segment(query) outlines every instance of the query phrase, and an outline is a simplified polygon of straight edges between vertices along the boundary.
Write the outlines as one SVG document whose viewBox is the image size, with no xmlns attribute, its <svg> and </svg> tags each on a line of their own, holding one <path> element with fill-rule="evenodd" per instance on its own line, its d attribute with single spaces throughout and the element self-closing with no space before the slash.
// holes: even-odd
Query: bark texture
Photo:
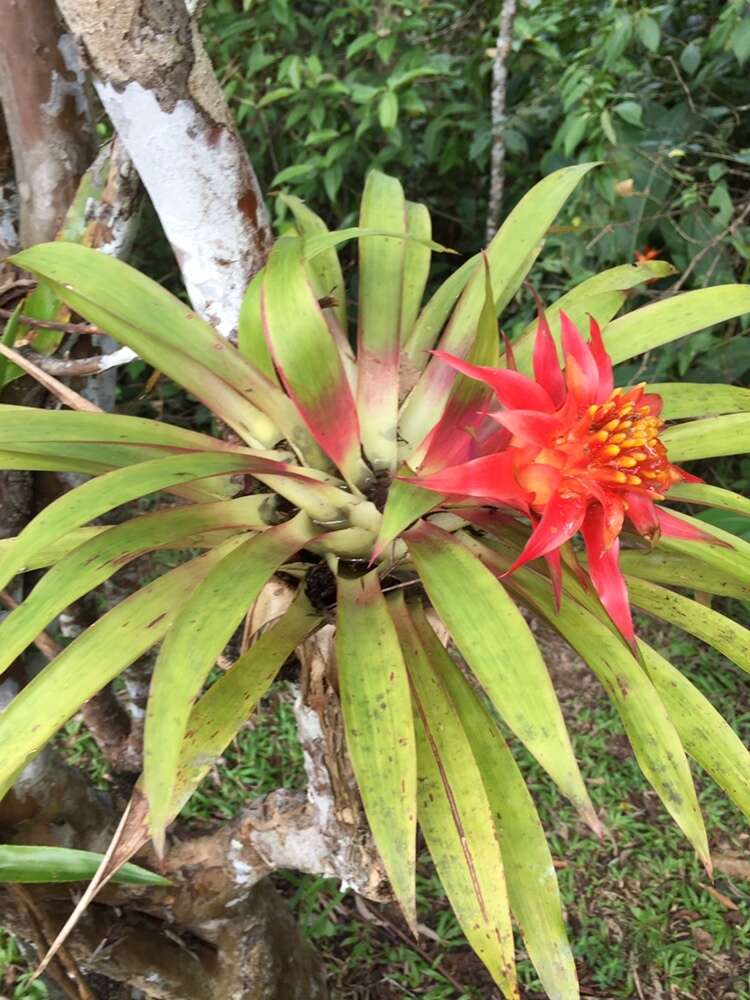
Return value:
<svg viewBox="0 0 750 1000">
<path fill-rule="evenodd" d="M 251 163 L 237 133 L 193 19 L 184 0 L 58 0 L 67 22 L 84 48 L 93 73 L 96 89 L 147 189 L 177 259 L 193 306 L 227 337 L 236 331 L 241 299 L 250 278 L 262 264 L 270 247 L 270 232 L 263 200 Z"/>
<path fill-rule="evenodd" d="M 72 36 L 65 31 L 53 0 L 0 0 L 0 93 L 12 150 L 20 212 L 20 241 L 25 246 L 53 238 L 75 193 L 79 177 L 93 159 L 94 137 L 81 70 Z"/>
<path fill-rule="evenodd" d="M 499 227 L 503 195 L 504 182 L 506 105 L 507 61 L 510 51 L 517 0 L 504 0 L 501 11 L 499 29 L 494 56 L 491 99 L 491 126 L 492 134 L 489 200 L 486 229 L 486 240 L 488 244 Z"/>
</svg>

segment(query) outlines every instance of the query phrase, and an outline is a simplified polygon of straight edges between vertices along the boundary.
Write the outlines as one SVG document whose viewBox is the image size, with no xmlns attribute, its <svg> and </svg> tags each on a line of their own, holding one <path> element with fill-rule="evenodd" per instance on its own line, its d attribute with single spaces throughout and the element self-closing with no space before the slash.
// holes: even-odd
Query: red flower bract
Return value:
<svg viewBox="0 0 750 1000">
<path fill-rule="evenodd" d="M 637 532 L 655 542 L 660 533 L 702 541 L 706 536 L 656 506 L 675 482 L 696 479 L 670 463 L 659 435 L 663 426 L 660 397 L 644 393 L 645 383 L 628 389 L 614 388 L 612 365 L 595 320 L 590 321 L 590 340 L 586 342 L 567 316 L 561 312 L 562 344 L 565 366 L 561 371 L 557 349 L 544 315 L 540 314 L 533 354 L 534 380 L 514 370 L 477 366 L 439 351 L 437 356 L 463 374 L 491 386 L 501 408 L 476 417 L 481 422 L 470 428 L 455 428 L 457 434 L 469 433 L 477 445 L 472 460 L 409 480 L 453 499 L 472 497 L 519 512 L 529 518 L 534 530 L 510 572 L 535 558 L 546 557 L 558 600 L 560 593 L 559 548 L 580 531 L 586 547 L 589 578 L 616 627 L 632 647 L 636 647 L 627 591 L 618 563 L 619 536 L 626 518 Z M 491 421 L 507 431 L 499 451 L 497 434 L 488 439 L 480 424 Z M 481 440 L 492 440 L 495 451 L 483 452 Z"/>
</svg>

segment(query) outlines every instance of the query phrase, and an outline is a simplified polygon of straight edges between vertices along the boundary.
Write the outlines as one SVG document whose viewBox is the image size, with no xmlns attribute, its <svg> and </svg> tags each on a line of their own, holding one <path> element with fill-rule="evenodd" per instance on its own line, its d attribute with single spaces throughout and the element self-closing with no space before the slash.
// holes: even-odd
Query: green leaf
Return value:
<svg viewBox="0 0 750 1000">
<path fill-rule="evenodd" d="M 428 597 L 450 632 L 457 646 L 502 718 L 571 800 L 594 829 L 600 828 L 580 775 L 557 699 L 541 654 L 525 621 L 502 585 L 468 548 L 451 535 L 430 523 L 422 522 L 404 536 Z M 530 690 L 534 690 L 534 699 L 527 697 Z"/>
<path fill-rule="evenodd" d="M 152 676 L 145 722 L 143 791 L 148 801 L 148 825 L 157 853 L 163 855 L 166 826 L 168 821 L 182 745 L 191 708 L 218 656 L 269 579 L 278 568 L 317 533 L 305 514 L 298 514 L 295 518 L 251 538 L 226 555 L 205 577 L 183 605 L 160 650 Z"/>
<path fill-rule="evenodd" d="M 402 344 L 409 338 L 420 309 L 429 274 L 431 255 L 430 247 L 422 241 L 430 241 L 432 230 L 430 214 L 425 205 L 412 202 L 406 202 L 406 227 L 407 233 L 417 238 L 406 243 L 404 252 L 403 281 L 401 293 L 400 340 Z"/>
<path fill-rule="evenodd" d="M 669 491 L 669 499 L 704 505 L 738 513 L 746 517 L 750 516 L 750 499 L 734 492 L 705 484 L 679 483 L 672 486 Z"/>
<path fill-rule="evenodd" d="M 517 997 L 513 937 L 503 863 L 490 804 L 469 739 L 443 681 L 433 667 L 400 595 L 389 603 L 411 682 L 418 765 L 418 819 L 437 870 L 456 916 L 470 944 L 486 966 L 506 997 Z"/>
<path fill-rule="evenodd" d="M 201 400 L 249 443 L 269 447 L 283 436 L 314 466 L 321 456 L 290 400 L 242 357 L 237 349 L 185 305 L 158 284 L 122 262 L 101 253 L 74 244 L 48 243 L 21 252 L 13 258 L 16 265 L 46 277 L 62 300 L 90 322 L 102 328 Z"/>
<path fill-rule="evenodd" d="M 660 395 L 664 404 L 662 416 L 668 420 L 713 416 L 730 413 L 750 412 L 750 389 L 732 385 L 697 383 L 653 383 L 647 387 L 646 392 Z"/>
<path fill-rule="evenodd" d="M 680 63 L 683 69 L 691 76 L 694 74 L 700 65 L 702 58 L 702 54 L 700 46 L 695 42 L 691 42 L 685 46 L 680 56 Z"/>
<path fill-rule="evenodd" d="M 311 160 L 305 163 L 295 164 L 285 168 L 278 172 L 273 178 L 271 182 L 271 188 L 276 187 L 309 175 L 316 170 L 316 164 Z"/>
<path fill-rule="evenodd" d="M 360 431 L 353 397 L 336 342 L 328 326 L 306 272 L 301 238 L 277 240 L 264 270 L 261 295 L 266 337 L 281 377 L 289 394 L 318 444 L 352 485 L 366 481 L 368 472 L 361 458 Z"/>
<path fill-rule="evenodd" d="M 89 880 L 94 876 L 104 856 L 93 852 L 51 846 L 33 845 L 0 844 L 0 883 L 60 883 Z M 135 885 L 166 886 L 170 884 L 168 880 L 137 865 L 126 863 L 111 880 L 116 883 Z"/>
<path fill-rule="evenodd" d="M 337 303 L 332 308 L 337 318 L 342 331 L 347 329 L 346 289 L 339 259 L 335 247 L 331 246 L 311 257 L 306 253 L 309 273 L 318 298 L 333 297 Z M 321 218 L 308 208 L 301 199 L 290 195 L 282 195 L 281 200 L 292 212 L 299 232 L 306 242 L 306 251 L 313 236 L 329 234 L 329 230 Z"/>
<path fill-rule="evenodd" d="M 549 580 L 527 567 L 513 573 L 513 587 L 538 610 L 581 656 L 599 679 L 619 713 L 641 769 L 705 865 L 710 866 L 707 838 L 690 771 L 681 743 L 667 712 L 646 674 L 620 636 L 579 602 L 582 598 L 565 600 L 558 612 L 555 607 Z M 510 563 L 503 559 L 497 561 L 497 570 L 504 573 Z M 486 559 L 492 566 L 492 556 Z M 589 597 L 593 609 L 596 603 Z"/>
<path fill-rule="evenodd" d="M 433 491 L 396 479 L 391 484 L 383 513 L 383 519 L 373 554 L 374 559 L 411 524 L 440 503 L 442 498 Z M 410 475 L 412 471 L 405 467 L 400 472 L 405 475 Z"/>
<path fill-rule="evenodd" d="M 221 473 L 259 470 L 281 464 L 265 461 L 258 462 L 240 454 L 217 452 L 208 454 L 176 455 L 153 460 L 110 472 L 87 482 L 63 495 L 45 508 L 28 524 L 17 538 L 15 544 L 0 562 L 0 589 L 4 588 L 13 576 L 39 552 L 68 532 L 120 505 L 165 488 L 197 478 Z"/>
<path fill-rule="evenodd" d="M 750 16 L 745 16 L 739 23 L 732 33 L 731 40 L 731 46 L 741 68 L 750 57 Z"/>
<path fill-rule="evenodd" d="M 660 41 L 661 33 L 659 25 L 657 21 L 649 15 L 645 13 L 641 13 L 637 16 L 636 25 L 636 31 L 639 38 L 648 51 L 653 53 L 658 51 Z"/>
<path fill-rule="evenodd" d="M 642 106 L 633 100 L 626 100 L 614 105 L 613 110 L 625 121 L 629 124 L 638 127 L 642 126 Z"/>
<path fill-rule="evenodd" d="M 359 239 L 360 276 L 357 355 L 358 365 L 357 406 L 360 422 L 364 452 L 376 469 L 383 468 L 395 473 L 397 462 L 396 430 L 398 409 L 399 332 L 405 253 L 404 240 L 385 237 L 365 236 Z M 406 206 L 401 185 L 396 179 L 374 170 L 368 174 L 361 202 L 359 222 L 362 228 L 379 226 L 394 232 L 406 232 Z"/>
<path fill-rule="evenodd" d="M 448 278 L 439 287 L 422 310 L 402 347 L 411 364 L 419 370 L 423 369 L 429 358 L 429 351 L 435 344 L 440 333 L 458 298 L 475 271 L 480 265 L 481 255 L 477 254 L 469 259 Z"/>
<path fill-rule="evenodd" d="M 397 94 L 391 90 L 386 90 L 381 97 L 378 107 L 378 119 L 382 128 L 387 131 L 394 128 L 397 123 L 399 107 L 398 98 Z"/>
<path fill-rule="evenodd" d="M 750 450 L 750 411 L 690 421 L 669 427 L 662 433 L 662 440 L 668 451 L 670 461 L 677 462 L 728 455 L 744 454 Z"/>
<path fill-rule="evenodd" d="M 304 588 L 300 588 L 293 603 L 276 624 L 262 634 L 253 644 L 208 690 L 197 702 L 190 713 L 181 747 L 173 795 L 168 814 L 168 822 L 175 817 L 249 716 L 253 708 L 265 694 L 289 655 L 322 622 L 305 596 Z"/>
<path fill-rule="evenodd" d="M 261 303 L 261 289 L 264 272 L 260 271 L 251 279 L 242 301 L 238 324 L 238 349 L 250 364 L 264 375 L 270 381 L 278 385 L 278 380 L 271 355 L 264 336 Z"/>
<path fill-rule="evenodd" d="M 411 608 L 411 615 L 432 668 L 450 697 L 469 741 L 493 812 L 503 860 L 511 909 L 522 933 L 525 947 L 549 997 L 558 1000 L 578 1000 L 579 994 L 574 961 L 565 931 L 561 901 L 552 859 L 534 803 L 518 767 L 494 719 L 439 641 L 420 608 Z"/>
<path fill-rule="evenodd" d="M 671 664 L 645 643 L 638 642 L 646 669 L 664 704 L 686 750 L 713 778 L 746 817 L 750 818 L 750 754 L 733 730 L 704 696 Z"/>
<path fill-rule="evenodd" d="M 659 545 L 669 551 L 688 554 L 716 568 L 743 584 L 750 585 L 750 544 L 739 537 L 708 523 L 675 510 L 670 510 L 669 513 L 716 540 L 715 545 L 702 541 L 689 541 L 662 535 Z"/>
<path fill-rule="evenodd" d="M 677 586 L 694 591 L 733 597 L 743 600 L 750 600 L 750 585 L 744 583 L 729 571 L 730 567 L 710 565 L 701 557 L 705 552 L 694 555 L 686 549 L 682 551 L 666 551 L 664 535 L 658 547 L 648 553 L 631 550 L 622 550 L 619 557 L 620 567 L 624 573 L 633 575 L 643 579 L 671 586 Z M 684 543 L 696 545 L 700 543 Z"/>
<path fill-rule="evenodd" d="M 628 313 L 612 322 L 604 332 L 605 345 L 614 364 L 627 360 L 654 348 L 715 324 L 721 323 L 750 311 L 750 286 L 737 284 L 717 286 L 689 291 L 654 302 Z"/>
<path fill-rule="evenodd" d="M 630 597 L 633 604 L 654 617 L 673 624 L 717 649 L 743 669 L 750 673 L 750 631 L 724 615 L 696 601 L 650 582 L 626 576 Z"/>
<path fill-rule="evenodd" d="M 14 781 L 17 773 L 31 760 L 53 735 L 79 708 L 123 669 L 161 640 L 178 615 L 181 606 L 205 576 L 241 539 L 232 540 L 176 568 L 122 601 L 75 639 L 14 698 L 0 716 L 0 744 L 6 749 L 0 762 L 0 799 Z"/>
<path fill-rule="evenodd" d="M 617 136 L 613 126 L 611 116 L 608 110 L 604 109 L 600 114 L 600 124 L 603 132 L 608 141 L 613 145 L 617 145 Z"/>
<path fill-rule="evenodd" d="M 589 314 L 593 315 L 601 327 L 606 326 L 624 303 L 628 290 L 648 281 L 672 275 L 677 270 L 667 261 L 650 261 L 635 265 L 627 264 L 608 269 L 582 282 L 557 300 L 545 310 L 551 331 L 558 347 L 560 343 L 560 314 L 563 310 L 577 327 L 586 330 Z M 513 342 L 514 357 L 520 371 L 531 374 L 533 348 L 537 325 L 534 319 Z"/>
<path fill-rule="evenodd" d="M 12 348 L 19 332 L 19 320 L 25 300 L 21 299 L 6 322 L 4 326 L 0 342 L 3 346 Z M 15 365 L 8 361 L 6 357 L 0 355 L 0 389 L 12 379 L 21 373 L 21 370 Z"/>
<path fill-rule="evenodd" d="M 339 577 L 336 645 L 341 701 L 348 747 L 369 824 L 392 886 L 408 924 L 415 927 L 416 782 L 417 778 L 415 739 L 408 679 L 397 635 L 380 588 L 375 571 L 357 579 Z"/>
<path fill-rule="evenodd" d="M 590 163 L 563 168 L 549 175 L 533 187 L 512 209 L 486 250 L 497 313 L 501 313 L 521 285 L 539 253 L 546 233 L 564 203 L 581 180 L 597 164 Z M 426 434 L 440 417 L 446 405 L 455 377 L 455 371 L 434 357 L 428 364 L 420 379 L 404 405 L 399 430 L 401 435 L 412 448 L 420 444 Z M 485 298 L 485 277 L 481 268 L 472 272 L 440 341 L 440 348 L 462 358 L 467 356 L 474 339 Z"/>
<path fill-rule="evenodd" d="M 60 561 L 42 578 L 25 600 L 0 623 L 0 674 L 26 648 L 57 614 L 117 572 L 135 558 L 157 548 L 170 547 L 185 547 L 196 542 L 195 536 L 220 528 L 224 535 L 233 529 L 236 534 L 267 527 L 260 513 L 271 497 L 242 497 L 236 500 L 174 508 L 138 517 L 123 524 L 104 529 Z"/>
</svg>

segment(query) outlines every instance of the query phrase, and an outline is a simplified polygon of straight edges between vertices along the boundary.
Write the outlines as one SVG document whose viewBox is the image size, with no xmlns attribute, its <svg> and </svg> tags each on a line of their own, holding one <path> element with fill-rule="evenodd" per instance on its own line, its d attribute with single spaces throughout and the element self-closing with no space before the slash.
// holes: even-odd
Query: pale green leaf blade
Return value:
<svg viewBox="0 0 750 1000">
<path fill-rule="evenodd" d="M 421 311 L 402 348 L 411 365 L 419 371 L 423 370 L 429 359 L 429 352 L 434 346 L 455 304 L 469 280 L 480 263 L 481 255 L 477 254 L 465 262 L 441 284 Z"/>
<path fill-rule="evenodd" d="M 5 587 L 10 579 L 40 551 L 70 531 L 120 505 L 154 492 L 204 477 L 230 472 L 272 470 L 285 467 L 280 463 L 227 452 L 217 452 L 208 454 L 176 455 L 152 460 L 107 473 L 87 482 L 63 495 L 47 507 L 30 522 L 17 538 L 14 546 L 0 562 L 0 588 Z"/>
<path fill-rule="evenodd" d="M 87 701 L 123 669 L 161 640 L 179 613 L 180 607 L 210 570 L 238 542 L 233 540 L 176 568 L 122 601 L 74 640 L 14 698 L 0 716 L 0 744 L 5 749 L 0 764 L 0 798 L 6 792 L 19 770 L 27 764 L 65 722 Z"/>
<path fill-rule="evenodd" d="M 601 682 L 619 713 L 641 769 L 678 825 L 708 869 L 710 862 L 707 838 L 690 771 L 681 742 L 667 711 L 646 674 L 620 636 L 594 614 L 576 600 L 565 600 L 559 612 L 555 608 L 549 581 L 525 566 L 510 578 L 513 587 L 533 605 L 582 657 Z M 498 572 L 505 572 L 510 564 L 505 558 L 493 559 L 492 550 L 484 548 L 478 541 L 467 542 L 474 550 L 483 551 L 488 565 L 496 564 Z"/>
<path fill-rule="evenodd" d="M 103 855 L 93 852 L 53 846 L 33 845 L 0 844 L 0 883 L 62 883 L 89 880 L 94 876 L 102 861 Z M 168 886 L 170 881 L 135 864 L 126 863 L 111 880 L 115 883 L 148 886 Z"/>
<path fill-rule="evenodd" d="M 348 379 L 336 344 L 305 271 L 302 240 L 295 237 L 281 239 L 276 244 L 263 273 L 261 295 L 265 334 L 279 374 L 305 423 L 321 449 L 338 467 L 350 484 L 362 483 L 368 474 L 361 457 L 360 432 L 356 409 Z"/>
<path fill-rule="evenodd" d="M 511 909 L 522 933 L 525 946 L 550 1000 L 577 1000 L 579 993 L 575 965 L 564 925 L 561 900 L 551 854 L 534 803 L 519 769 L 496 723 L 478 696 L 437 638 L 421 609 L 411 607 L 411 615 L 433 669 L 449 694 L 471 746 L 494 815 L 505 871 Z"/>
<path fill-rule="evenodd" d="M 744 515 L 750 516 L 750 498 L 729 490 L 707 484 L 682 482 L 673 485 L 669 491 L 669 499 L 708 506 L 726 510 Z"/>
<path fill-rule="evenodd" d="M 433 491 L 396 479 L 392 483 L 389 489 L 380 530 L 373 553 L 374 559 L 411 524 L 441 503 L 441 496 Z M 403 475 L 411 474 L 411 470 L 403 469 Z"/>
<path fill-rule="evenodd" d="M 4 671 L 14 660 L 58 614 L 81 597 L 91 591 L 135 558 L 154 549 L 172 546 L 184 548 L 196 542 L 195 536 L 213 530 L 225 534 L 232 529 L 236 534 L 267 527 L 262 515 L 263 506 L 270 500 L 266 495 L 241 497 L 237 500 L 179 507 L 144 515 L 119 525 L 99 529 L 96 535 L 60 561 L 40 580 L 24 601 L 0 622 L 0 674 Z"/>
<path fill-rule="evenodd" d="M 393 473 L 397 465 L 397 444 L 396 431 L 398 411 L 399 335 L 405 252 L 405 241 L 398 238 L 367 236 L 359 239 L 359 304 L 357 350 L 358 363 L 357 402 L 364 452 L 376 469 L 386 469 Z M 360 207 L 360 227 L 367 228 L 378 226 L 396 233 L 406 232 L 406 206 L 403 191 L 398 180 L 377 171 L 371 171 L 367 177 Z"/>
<path fill-rule="evenodd" d="M 564 311 L 579 329 L 586 329 L 589 314 L 594 316 L 601 327 L 605 327 L 621 308 L 630 289 L 645 282 L 674 274 L 676 269 L 666 261 L 650 261 L 633 265 L 627 264 L 608 269 L 582 282 L 544 309 L 555 343 L 560 346 L 560 314 Z M 532 355 L 537 323 L 534 319 L 513 342 L 514 355 L 519 370 L 525 373 L 532 373 Z"/>
<path fill-rule="evenodd" d="M 727 321 L 750 311 L 750 286 L 732 284 L 693 290 L 651 303 L 614 320 L 604 331 L 604 339 L 607 350 L 614 364 L 621 362 L 707 327 Z"/>
<path fill-rule="evenodd" d="M 148 827 L 158 854 L 163 855 L 165 832 L 173 796 L 181 748 L 192 705 L 217 658 L 255 599 L 276 570 L 316 534 L 316 530 L 305 514 L 298 514 L 294 519 L 258 534 L 236 547 L 214 566 L 186 601 L 162 644 L 152 675 L 145 721 L 143 791 L 148 801 Z"/>
<path fill-rule="evenodd" d="M 670 663 L 645 643 L 640 642 L 639 646 L 650 678 L 664 703 L 686 750 L 713 778 L 746 817 L 750 820 L 750 754 L 738 736 L 708 700 Z"/>
<path fill-rule="evenodd" d="M 658 394 L 663 400 L 662 416 L 667 420 L 707 417 L 725 414 L 750 412 L 750 389 L 732 385 L 697 383 L 654 383 L 647 386 L 646 392 Z"/>
<path fill-rule="evenodd" d="M 152 280 L 128 265 L 105 254 L 75 244 L 47 243 L 23 251 L 15 257 L 15 264 L 47 279 L 58 296 L 79 314 L 134 350 L 139 356 L 186 388 L 229 424 L 244 440 L 262 447 L 272 446 L 283 436 L 302 447 L 306 434 L 289 400 L 259 372 L 254 369 L 231 344 L 182 302 Z"/>
<path fill-rule="evenodd" d="M 340 263 L 335 247 L 331 246 L 308 258 L 309 270 L 314 288 L 319 298 L 332 297 L 336 304 L 332 307 L 342 331 L 347 330 L 346 288 Z M 300 235 L 307 241 L 314 236 L 329 233 L 328 228 L 322 219 L 305 205 L 303 201 L 295 196 L 282 194 L 279 199 L 290 208 Z"/>
<path fill-rule="evenodd" d="M 556 696 L 541 654 L 524 619 L 500 582 L 463 544 L 446 532 L 424 521 L 404 536 L 428 596 L 453 637 L 455 643 L 501 716 L 595 830 L 601 829 L 583 783 Z M 534 690 L 534 699 L 527 697 L 530 690 Z"/>
<path fill-rule="evenodd" d="M 661 436 L 672 462 L 681 462 L 698 459 L 728 455 L 743 454 L 750 450 L 750 412 L 709 417 L 704 419 L 688 421 L 668 427 Z"/>
<path fill-rule="evenodd" d="M 497 313 L 502 312 L 526 277 L 541 249 L 546 232 L 564 203 L 580 181 L 597 164 L 589 163 L 564 168 L 556 171 L 541 180 L 520 200 L 505 220 L 486 250 Z M 440 418 L 456 376 L 453 370 L 435 357 L 429 363 L 404 405 L 399 433 L 412 448 L 420 443 L 430 428 Z M 485 297 L 485 281 L 481 270 L 473 270 L 440 340 L 439 348 L 462 358 L 467 357 L 475 336 Z"/>
<path fill-rule="evenodd" d="M 400 341 L 403 345 L 409 338 L 420 310 L 430 268 L 431 250 L 425 243 L 411 240 L 405 244 L 403 270 L 403 281 L 401 293 Z M 429 211 L 424 204 L 406 201 L 406 232 L 427 241 L 431 238 L 432 226 Z"/>
<path fill-rule="evenodd" d="M 688 547 L 699 543 L 684 543 L 684 549 L 668 551 L 664 548 L 666 543 L 663 535 L 659 546 L 650 552 L 638 551 L 629 549 L 621 551 L 619 559 L 620 567 L 624 573 L 665 585 L 682 587 L 691 590 L 746 600 L 750 600 L 750 585 L 735 577 L 731 571 L 732 567 L 726 564 L 715 566 L 694 554 Z"/>
<path fill-rule="evenodd" d="M 411 683 L 417 746 L 418 776 L 418 819 L 434 862 L 455 914 L 470 944 L 486 966 L 506 997 L 517 997 L 513 939 L 505 873 L 491 808 L 469 738 L 442 679 L 432 664 L 400 595 L 389 602 Z"/>
<path fill-rule="evenodd" d="M 259 271 L 252 278 L 243 297 L 240 310 L 238 325 L 238 349 L 245 359 L 271 382 L 278 385 L 278 379 L 271 355 L 264 335 L 261 298 L 261 289 L 263 278 L 263 272 Z"/>
<path fill-rule="evenodd" d="M 416 780 L 416 751 L 408 679 L 397 635 L 381 591 L 375 571 L 356 579 L 339 578 L 336 647 L 342 708 L 348 747 L 369 824 L 395 894 L 410 926 L 415 926 Z"/>
<path fill-rule="evenodd" d="M 647 581 L 631 577 L 626 578 L 632 604 L 655 617 L 675 625 L 712 646 L 746 671 L 750 673 L 750 631 L 726 616 L 694 600 Z"/>
<path fill-rule="evenodd" d="M 294 601 L 278 622 L 262 635 L 208 690 L 193 707 L 188 718 L 185 738 L 181 746 L 173 795 L 168 816 L 169 822 L 174 818 L 247 719 L 253 708 L 265 694 L 289 655 L 322 622 L 305 596 L 301 587 Z"/>
</svg>

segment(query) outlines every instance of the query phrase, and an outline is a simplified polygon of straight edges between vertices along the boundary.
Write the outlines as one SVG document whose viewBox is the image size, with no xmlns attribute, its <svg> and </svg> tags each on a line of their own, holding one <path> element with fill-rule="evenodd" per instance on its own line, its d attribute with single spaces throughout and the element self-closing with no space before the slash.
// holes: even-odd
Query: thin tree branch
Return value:
<svg viewBox="0 0 750 1000">
<path fill-rule="evenodd" d="M 491 123 L 492 139 L 489 200 L 486 229 L 486 240 L 488 244 L 498 229 L 501 211 L 504 183 L 506 103 L 507 61 L 511 46 L 513 23 L 516 12 L 516 0 L 504 0 L 501 12 L 493 66 L 493 78 L 491 104 Z"/>
<path fill-rule="evenodd" d="M 87 324 L 58 322 L 38 319 L 20 314 L 18 318 L 20 324 L 36 329 L 42 329 L 71 334 L 90 335 L 104 335 L 104 331 L 97 327 Z M 13 310 L 0 308 L 0 319 L 9 319 L 13 314 Z"/>
</svg>

